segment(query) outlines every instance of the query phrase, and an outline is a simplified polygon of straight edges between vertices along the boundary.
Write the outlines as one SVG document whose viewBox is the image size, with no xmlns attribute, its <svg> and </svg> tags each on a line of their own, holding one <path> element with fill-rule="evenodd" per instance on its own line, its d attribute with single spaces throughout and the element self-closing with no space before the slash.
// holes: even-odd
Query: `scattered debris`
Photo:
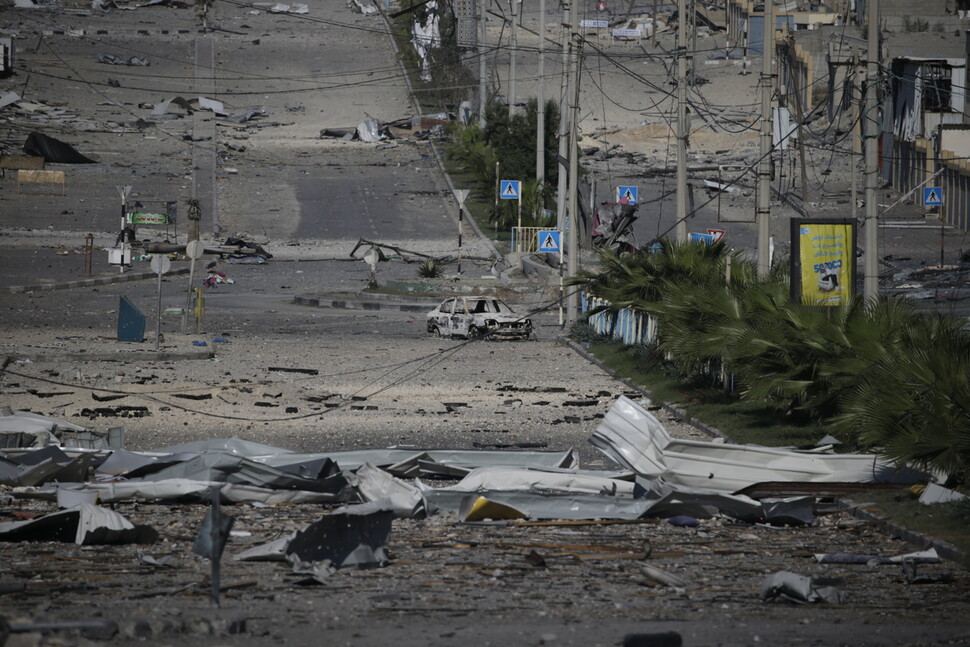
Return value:
<svg viewBox="0 0 970 647">
<path fill-rule="evenodd" d="M 841 604 L 843 600 L 842 593 L 834 586 L 832 581 L 821 578 L 812 578 L 787 571 L 780 571 L 770 575 L 763 580 L 761 587 L 761 596 L 763 600 L 770 601 L 779 599 L 798 603 L 825 602 L 832 604 Z"/>
<path fill-rule="evenodd" d="M 150 61 L 148 57 L 136 56 L 132 56 L 126 59 L 116 55 L 99 53 L 96 56 L 96 60 L 100 63 L 114 65 L 143 66 L 150 66 Z"/>
</svg>

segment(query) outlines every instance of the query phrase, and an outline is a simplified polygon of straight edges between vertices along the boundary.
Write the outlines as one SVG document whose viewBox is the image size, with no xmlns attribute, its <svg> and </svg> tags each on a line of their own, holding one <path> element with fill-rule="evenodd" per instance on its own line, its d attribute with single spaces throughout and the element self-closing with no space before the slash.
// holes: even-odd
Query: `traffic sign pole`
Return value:
<svg viewBox="0 0 970 647">
<path fill-rule="evenodd" d="M 192 240 L 187 243 L 186 248 L 186 254 L 190 259 L 190 272 L 187 293 L 186 304 L 182 312 L 181 327 L 181 334 L 185 336 L 187 327 L 187 315 L 192 306 L 192 303 L 195 261 L 204 255 L 204 247 L 201 241 L 197 240 Z"/>
</svg>

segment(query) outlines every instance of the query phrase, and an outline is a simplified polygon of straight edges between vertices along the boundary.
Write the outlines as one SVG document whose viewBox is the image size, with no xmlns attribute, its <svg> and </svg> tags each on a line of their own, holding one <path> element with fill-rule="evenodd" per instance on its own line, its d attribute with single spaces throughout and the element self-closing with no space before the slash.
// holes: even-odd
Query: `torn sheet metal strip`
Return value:
<svg viewBox="0 0 970 647">
<path fill-rule="evenodd" d="M 64 483 L 36 488 L 15 488 L 12 493 L 16 498 L 56 501 L 58 488 L 67 488 L 79 493 L 95 492 L 101 502 L 106 503 L 134 500 L 152 502 L 201 502 L 210 500 L 213 489 L 219 489 L 223 503 L 262 503 L 269 504 L 292 503 L 339 503 L 347 501 L 343 493 L 337 494 L 296 490 L 277 490 L 243 485 L 185 479 L 170 479 L 152 482 L 135 480 L 107 483 Z"/>
<path fill-rule="evenodd" d="M 565 471 L 550 471 L 513 467 L 496 466 L 477 468 L 473 470 L 458 483 L 446 489 L 466 492 L 483 491 L 523 491 L 537 490 L 597 494 L 605 494 L 610 496 L 633 497 L 634 483 L 630 481 Z"/>
<path fill-rule="evenodd" d="M 593 519 L 638 519 L 644 517 L 650 509 L 651 502 L 640 500 L 584 494 L 551 495 L 523 492 L 492 492 L 468 493 L 430 489 L 424 493 L 430 504 L 456 514 L 460 511 L 465 498 L 470 497 L 474 499 L 480 496 L 498 504 L 521 511 L 525 518 L 538 520 L 546 519 L 588 520 Z"/>
</svg>

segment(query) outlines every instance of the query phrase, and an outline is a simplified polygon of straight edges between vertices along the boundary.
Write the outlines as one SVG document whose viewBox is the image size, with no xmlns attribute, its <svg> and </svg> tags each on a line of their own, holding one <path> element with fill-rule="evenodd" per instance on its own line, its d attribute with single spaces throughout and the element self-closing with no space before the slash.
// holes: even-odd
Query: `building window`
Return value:
<svg viewBox="0 0 970 647">
<path fill-rule="evenodd" d="M 926 65 L 921 68 L 923 107 L 924 111 L 931 112 L 951 112 L 951 89 L 952 84 L 949 68 L 939 65 Z"/>
</svg>

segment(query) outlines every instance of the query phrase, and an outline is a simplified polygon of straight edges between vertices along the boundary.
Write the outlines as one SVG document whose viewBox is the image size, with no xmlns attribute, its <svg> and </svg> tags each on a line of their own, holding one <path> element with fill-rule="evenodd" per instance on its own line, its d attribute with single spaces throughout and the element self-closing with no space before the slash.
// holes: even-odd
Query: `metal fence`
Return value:
<svg viewBox="0 0 970 647">
<path fill-rule="evenodd" d="M 548 227 L 513 227 L 510 252 L 533 253 L 538 252 L 539 246 L 539 232 L 550 229 Z"/>
<path fill-rule="evenodd" d="M 637 312 L 625 307 L 614 315 L 608 312 L 600 312 L 588 317 L 588 323 L 598 334 L 605 335 L 629 345 L 638 344 L 650 344 L 656 341 L 657 329 L 657 322 L 654 317 Z M 609 305 L 608 301 L 595 297 L 589 296 L 585 291 L 582 295 L 582 311 L 586 313 L 598 307 Z"/>
</svg>

